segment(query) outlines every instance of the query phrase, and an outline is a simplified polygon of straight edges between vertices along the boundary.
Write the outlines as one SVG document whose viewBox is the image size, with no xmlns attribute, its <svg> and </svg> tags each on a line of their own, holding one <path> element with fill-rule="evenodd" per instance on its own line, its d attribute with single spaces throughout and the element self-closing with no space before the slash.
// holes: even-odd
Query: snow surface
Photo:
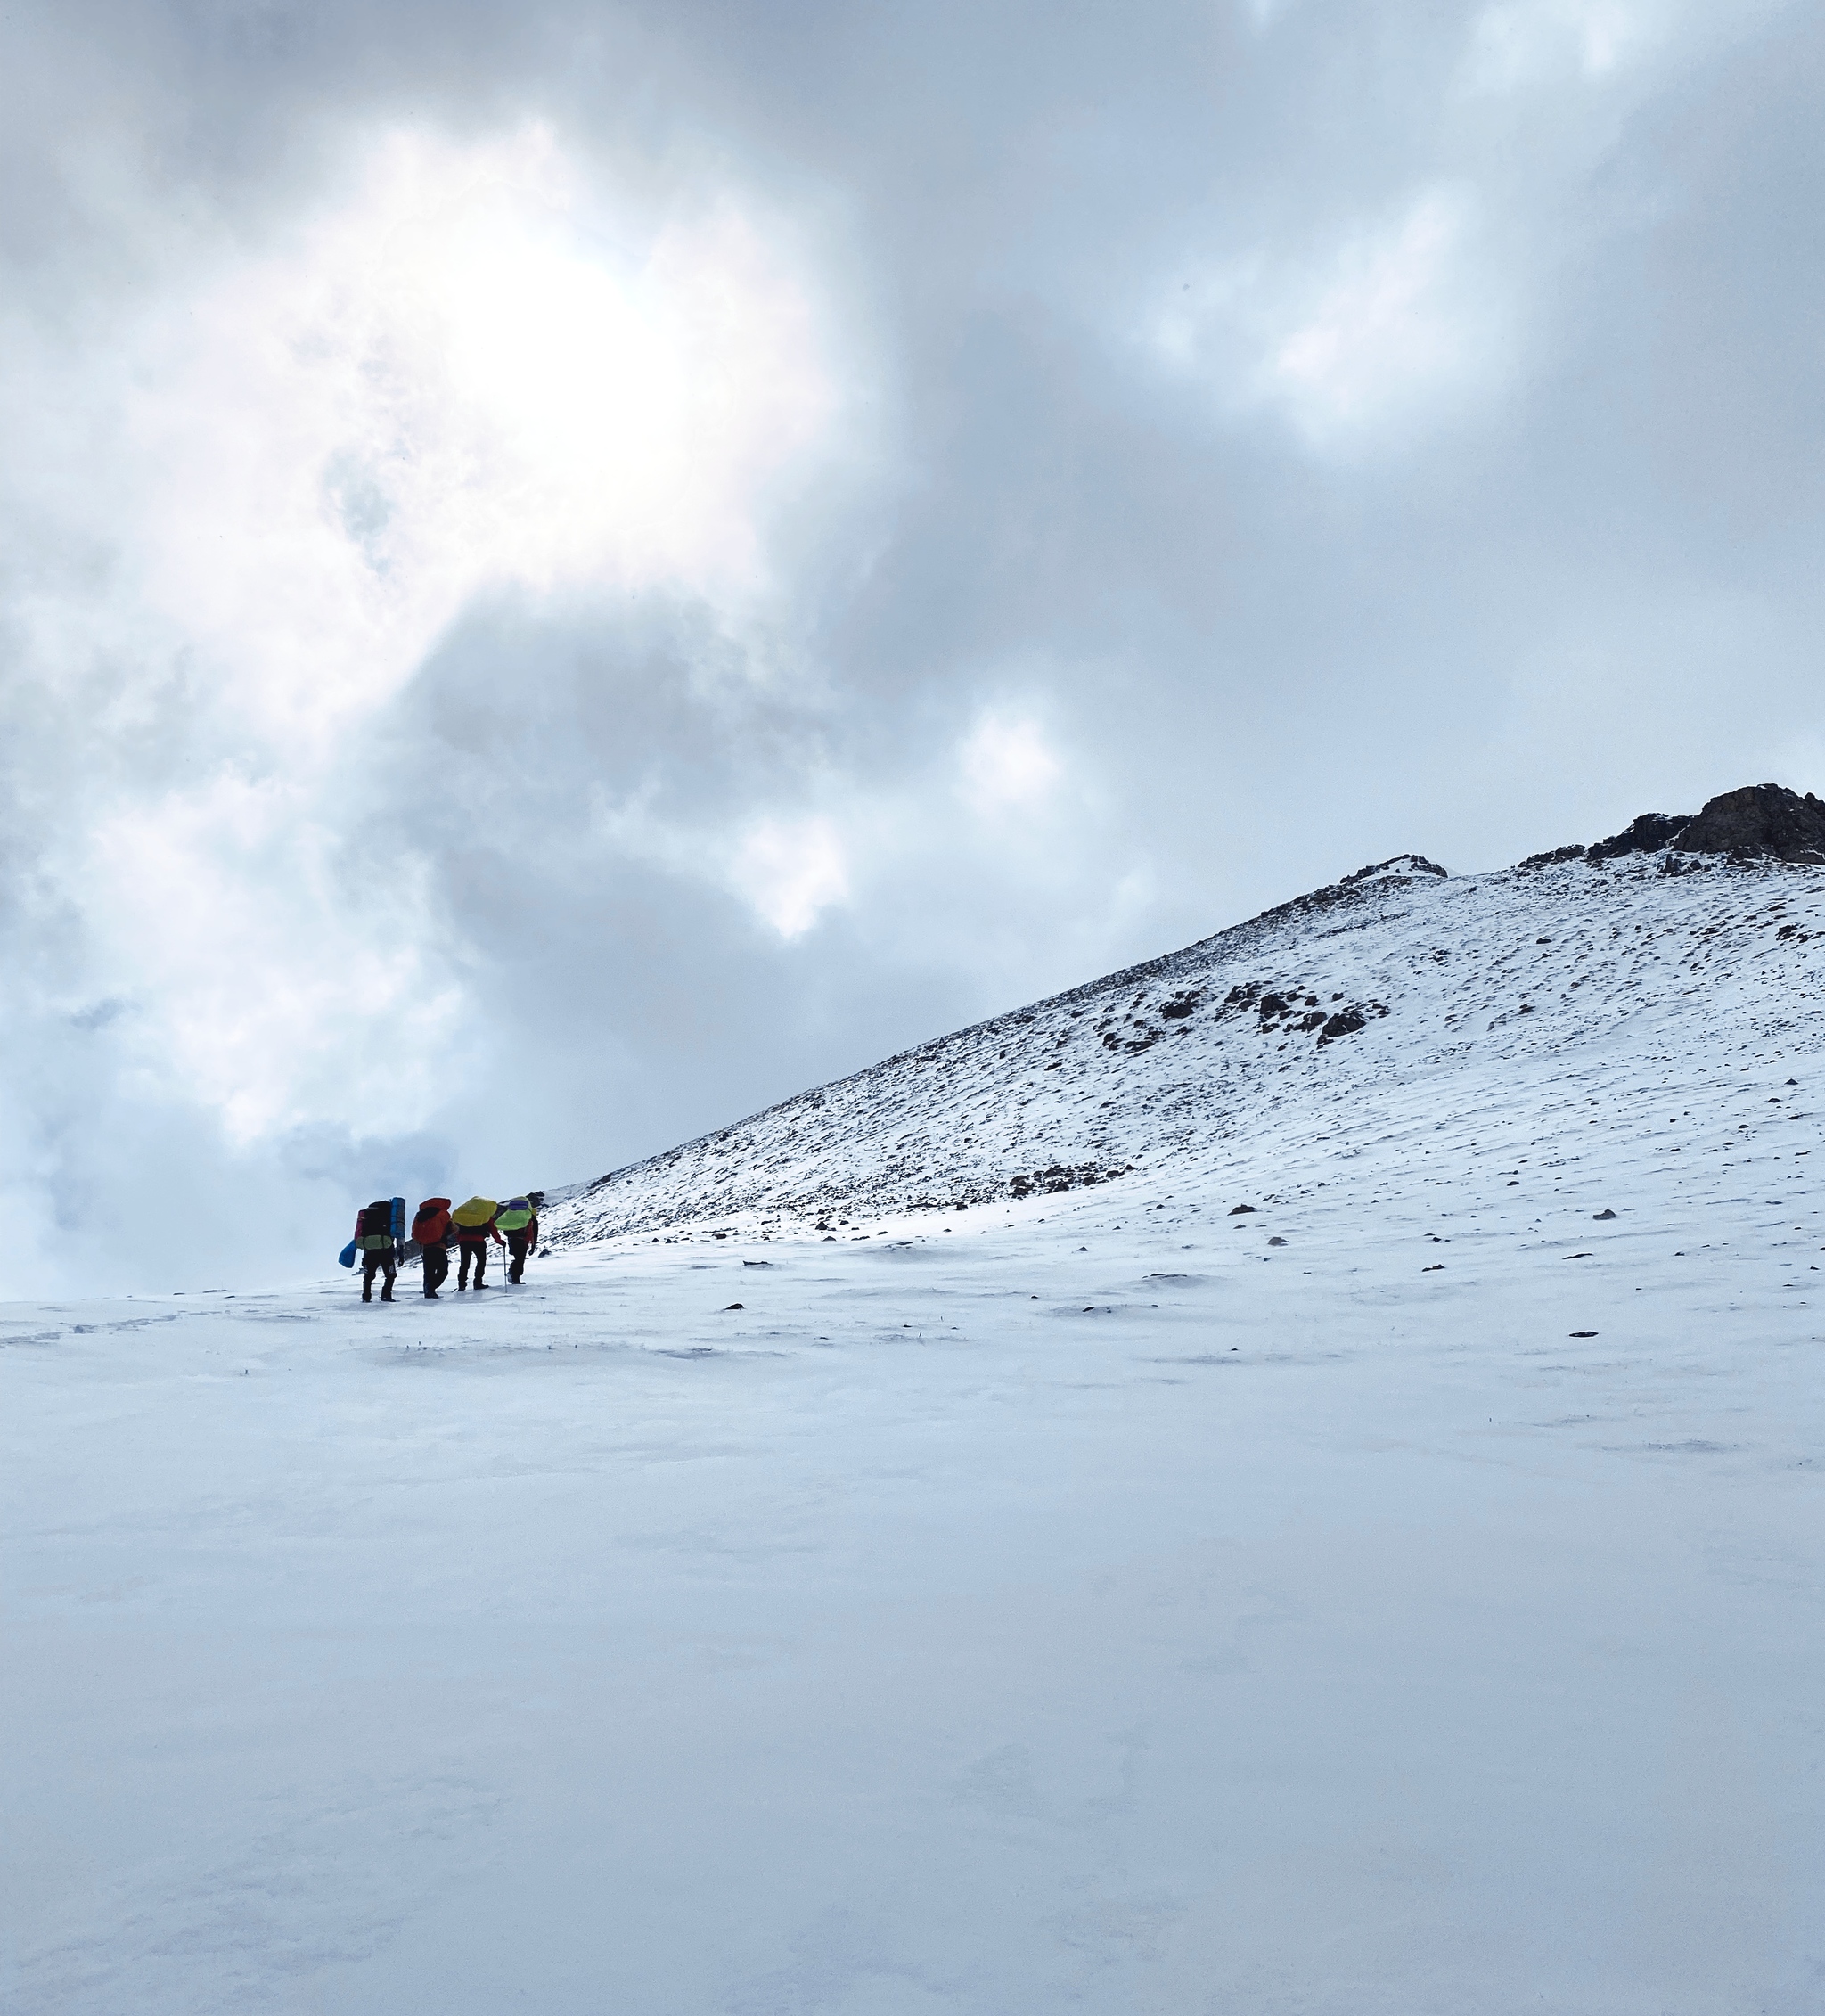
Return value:
<svg viewBox="0 0 1825 2016">
<path fill-rule="evenodd" d="M 347 1275 L 279 1291 L 0 1309 L 6 1934 L 0 2003 L 8 2012 L 593 2012 L 875 2016 L 943 2011 L 1812 2016 L 1825 2004 L 1820 1303 L 1825 1250 L 1814 1166 L 1823 878 L 1812 870 L 1719 866 L 1673 877 L 1652 860 L 1472 879 L 1380 877 L 882 1067 L 684 1153 L 727 1177 L 712 1213 L 645 1220 L 683 1158 L 611 1185 L 646 1228 L 585 1242 L 602 1192 L 552 1216 L 571 1243 L 514 1290 L 362 1307 Z M 951 1127 L 978 1204 L 920 1209 Z M 1070 1161 L 1133 1174 L 1013 1200 L 1011 1176 Z M 1365 1026 L 1324 1045 L 1291 1026 L 1339 992 Z M 1261 982 L 1289 1012 L 1215 1012 L 1231 988 Z M 777 1159 L 796 1121 L 804 1167 Z"/>
</svg>

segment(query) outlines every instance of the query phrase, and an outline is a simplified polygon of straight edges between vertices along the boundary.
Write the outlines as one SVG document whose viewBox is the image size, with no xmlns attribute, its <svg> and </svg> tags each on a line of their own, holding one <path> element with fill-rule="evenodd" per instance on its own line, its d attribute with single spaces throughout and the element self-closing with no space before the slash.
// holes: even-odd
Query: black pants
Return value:
<svg viewBox="0 0 1825 2016">
<path fill-rule="evenodd" d="M 376 1272 L 384 1269 L 384 1278 L 381 1294 L 382 1300 L 391 1300 L 397 1269 L 394 1251 L 390 1248 L 383 1250 L 365 1250 L 363 1253 L 363 1301 L 371 1300 L 372 1285 Z"/>
<path fill-rule="evenodd" d="M 528 1250 L 529 1227 L 509 1231 L 506 1234 L 510 1259 L 508 1277 L 511 1282 L 522 1283 L 523 1272 Z"/>
<path fill-rule="evenodd" d="M 475 1288 L 483 1286 L 489 1242 L 464 1240 L 459 1242 L 458 1290 L 467 1287 L 471 1258 L 474 1266 Z"/>
<path fill-rule="evenodd" d="M 428 1296 L 435 1294 L 447 1277 L 449 1270 L 448 1250 L 441 1244 L 422 1249 L 424 1293 Z"/>
</svg>

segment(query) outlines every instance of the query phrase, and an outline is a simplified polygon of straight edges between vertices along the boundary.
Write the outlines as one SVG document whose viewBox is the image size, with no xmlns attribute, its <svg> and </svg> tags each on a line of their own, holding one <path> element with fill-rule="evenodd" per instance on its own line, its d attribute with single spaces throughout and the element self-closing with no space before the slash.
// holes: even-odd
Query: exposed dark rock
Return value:
<svg viewBox="0 0 1825 2016">
<path fill-rule="evenodd" d="M 1762 784 L 1730 791 L 1709 800 L 1698 815 L 1642 814 L 1621 832 L 1589 847 L 1584 856 L 1594 864 L 1628 855 L 1672 848 L 1682 854 L 1728 854 L 1741 856 L 1771 856 L 1792 862 L 1825 862 L 1825 804 L 1810 793 L 1804 796 L 1780 785 Z M 1533 856 L 1520 865 L 1529 867 L 1575 857 L 1576 849 Z M 1667 867 L 1676 873 L 1679 865 L 1669 861 Z"/>
<path fill-rule="evenodd" d="M 1232 1216 L 1256 1213 L 1256 1208 L 1243 1202 L 1232 1208 L 1229 1215 Z"/>
<path fill-rule="evenodd" d="M 1102 1168 L 1093 1162 L 1077 1165 L 1054 1164 L 1029 1174 L 1017 1174 L 1009 1180 L 1011 1195 L 1018 1201 L 1036 1193 L 1053 1194 L 1115 1179 L 1132 1172 L 1132 1165 L 1112 1165 Z"/>
<path fill-rule="evenodd" d="M 1521 869 L 1533 869 L 1585 858 L 1587 850 L 1582 844 L 1575 844 L 1528 856 L 1517 865 Z"/>
<path fill-rule="evenodd" d="M 1218 1014 L 1254 1007 L 1263 1033 L 1295 1031 L 1301 1034 L 1316 1035 L 1318 1046 L 1365 1028 L 1370 1018 L 1387 1015 L 1387 1006 L 1376 1002 L 1346 1004 L 1333 1013 L 1320 1006 L 1317 996 L 1299 986 L 1264 991 L 1264 983 L 1254 982 L 1232 988 Z"/>
<path fill-rule="evenodd" d="M 1593 1215 L 1594 1219 L 1599 1221 L 1612 1220 L 1617 1216 L 1612 1209 L 1606 1209 Z"/>
<path fill-rule="evenodd" d="M 1791 862 L 1825 862 L 1825 804 L 1810 793 L 1805 796 L 1773 783 L 1742 788 L 1715 798 L 1684 827 L 1674 844 L 1681 852 L 1772 856 Z"/>
<path fill-rule="evenodd" d="M 1377 877 L 1395 876 L 1412 878 L 1424 875 L 1448 880 L 1449 871 L 1427 857 L 1414 854 L 1403 854 L 1377 864 L 1371 864 L 1342 878 L 1338 887 L 1346 887 Z"/>
<path fill-rule="evenodd" d="M 1657 813 L 1649 813 L 1639 815 L 1621 832 L 1591 846 L 1586 851 L 1586 858 L 1593 862 L 1643 852 L 1657 852 L 1673 844 L 1676 837 L 1691 824 L 1691 815 L 1672 815 Z"/>
</svg>

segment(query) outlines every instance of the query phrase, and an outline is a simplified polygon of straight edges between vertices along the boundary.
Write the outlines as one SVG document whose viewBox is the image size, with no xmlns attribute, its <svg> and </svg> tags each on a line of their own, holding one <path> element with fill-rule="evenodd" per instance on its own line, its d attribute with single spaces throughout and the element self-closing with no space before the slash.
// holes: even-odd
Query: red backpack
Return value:
<svg viewBox="0 0 1825 2016">
<path fill-rule="evenodd" d="M 451 1222 L 448 1198 L 433 1198 L 421 1204 L 413 1224 L 412 1237 L 421 1247 L 436 1246 L 443 1243 L 450 1229 Z"/>
</svg>

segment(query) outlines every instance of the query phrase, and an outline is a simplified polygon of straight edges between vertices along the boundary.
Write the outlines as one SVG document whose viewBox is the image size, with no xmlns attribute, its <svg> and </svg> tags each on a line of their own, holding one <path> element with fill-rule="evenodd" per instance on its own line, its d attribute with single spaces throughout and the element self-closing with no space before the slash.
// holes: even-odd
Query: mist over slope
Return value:
<svg viewBox="0 0 1825 2016">
<path fill-rule="evenodd" d="M 1796 1118 L 1787 1089 L 1764 1093 L 1779 1110 L 1744 1119 L 1717 1073 L 1815 1053 L 1825 1033 L 1825 806 L 1771 785 L 1714 799 L 1696 818 L 1647 814 L 1608 842 L 1561 848 L 1498 873 L 1459 877 L 1417 856 L 1395 856 L 1185 948 L 926 1044 L 654 1158 L 551 1197 L 549 1238 L 558 1247 L 684 1225 L 772 1227 L 1008 1202 L 1124 1180 L 1145 1189 L 1278 1158 L 1287 1182 L 1324 1183 L 1318 1164 L 1351 1154 L 1347 1137 L 1428 1112 L 1444 1126 L 1526 1086 L 1546 1134 L 1527 1133 L 1526 1147 L 1647 1120 L 1670 1133 L 1665 1155 L 1720 1152 L 1765 1121 Z M 1474 1155 L 1455 1180 L 1477 1183 Z"/>
</svg>

